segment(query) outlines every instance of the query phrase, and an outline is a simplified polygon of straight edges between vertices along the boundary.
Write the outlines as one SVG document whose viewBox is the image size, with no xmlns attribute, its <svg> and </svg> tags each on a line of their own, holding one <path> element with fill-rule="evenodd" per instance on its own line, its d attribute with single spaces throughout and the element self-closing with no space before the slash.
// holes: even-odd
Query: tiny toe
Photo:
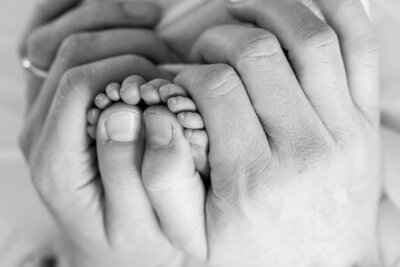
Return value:
<svg viewBox="0 0 400 267">
<path fill-rule="evenodd" d="M 88 112 L 87 116 L 87 120 L 89 123 L 89 124 L 93 125 L 97 124 L 99 117 L 101 113 L 100 109 L 96 108 L 91 108 Z"/>
<path fill-rule="evenodd" d="M 196 169 L 201 175 L 202 177 L 206 179 L 210 177 L 210 167 L 208 159 L 209 141 L 208 136 L 205 130 L 196 130 L 186 129 L 184 132 L 185 137 L 190 144 L 193 157 Z"/>
<path fill-rule="evenodd" d="M 89 136 L 91 138 L 95 140 L 96 140 L 96 136 L 97 128 L 95 125 L 89 125 L 87 128 L 87 133 Z"/>
<path fill-rule="evenodd" d="M 207 151 L 209 144 L 208 134 L 207 136 L 206 130 L 199 130 L 185 129 L 184 132 L 185 137 L 190 144 L 195 145 L 206 148 Z"/>
<path fill-rule="evenodd" d="M 146 104 L 150 106 L 151 105 L 161 104 L 161 99 L 159 95 L 159 88 L 164 85 L 170 83 L 170 81 L 163 79 L 155 79 L 143 85 L 142 85 L 140 89 L 140 93 L 141 97 Z"/>
<path fill-rule="evenodd" d="M 115 102 L 120 100 L 120 95 L 119 90 L 120 92 L 121 85 L 117 83 L 110 83 L 106 88 L 106 94 L 112 101 L 116 101 Z"/>
<path fill-rule="evenodd" d="M 159 93 L 161 100 L 165 103 L 167 102 L 169 98 L 179 96 L 188 96 L 188 95 L 185 89 L 180 86 L 175 84 L 170 83 L 164 85 L 159 88 Z"/>
<path fill-rule="evenodd" d="M 177 96 L 178 97 L 173 97 L 169 99 L 168 98 L 167 105 L 171 112 L 176 113 L 187 111 L 195 112 L 197 110 L 196 105 L 193 100 L 187 97 Z"/>
<path fill-rule="evenodd" d="M 140 96 L 139 89 L 145 82 L 145 80 L 141 77 L 136 75 L 132 75 L 125 79 L 120 90 L 120 96 L 123 101 L 127 104 L 133 105 L 137 105 L 140 101 Z"/>
<path fill-rule="evenodd" d="M 104 109 L 108 107 L 112 102 L 110 98 L 106 95 L 103 93 L 101 93 L 97 95 L 94 102 L 95 102 L 95 105 L 100 109 Z"/>
<path fill-rule="evenodd" d="M 191 129 L 203 129 L 205 125 L 204 126 L 204 122 L 200 114 L 195 112 L 182 112 L 177 115 L 177 118 L 179 122 L 184 128 Z"/>
</svg>

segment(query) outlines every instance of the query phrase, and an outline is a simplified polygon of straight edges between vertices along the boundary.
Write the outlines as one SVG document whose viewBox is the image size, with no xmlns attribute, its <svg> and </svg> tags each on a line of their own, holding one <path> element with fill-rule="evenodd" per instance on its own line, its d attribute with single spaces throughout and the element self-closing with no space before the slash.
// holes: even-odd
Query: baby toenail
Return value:
<svg viewBox="0 0 400 267">
<path fill-rule="evenodd" d="M 146 121 L 145 119 L 147 137 L 149 144 L 157 146 L 167 146 L 171 144 L 172 139 L 173 135 L 172 126 L 169 120 L 160 116 L 156 114 L 151 114 L 151 113 L 146 115 Z"/>
<path fill-rule="evenodd" d="M 154 86 L 153 86 L 149 84 L 143 84 L 140 88 L 140 89 L 142 92 L 147 91 L 155 90 Z"/>
<path fill-rule="evenodd" d="M 185 120 L 186 118 L 186 114 L 184 113 L 180 113 L 179 116 L 182 120 Z"/>
<path fill-rule="evenodd" d="M 177 101 L 178 102 L 176 97 L 172 97 L 174 98 L 171 98 L 168 100 L 169 104 L 175 106 L 173 105 L 177 105 Z"/>
<path fill-rule="evenodd" d="M 105 127 L 108 137 L 111 141 L 123 143 L 135 142 L 139 139 L 142 131 L 141 118 L 136 114 L 132 112 L 128 111 L 121 111 L 116 113 L 111 114 L 107 119 L 105 123 Z"/>
<path fill-rule="evenodd" d="M 187 128 L 186 133 L 188 137 L 192 137 L 193 135 L 194 134 L 192 129 L 188 129 Z"/>
</svg>

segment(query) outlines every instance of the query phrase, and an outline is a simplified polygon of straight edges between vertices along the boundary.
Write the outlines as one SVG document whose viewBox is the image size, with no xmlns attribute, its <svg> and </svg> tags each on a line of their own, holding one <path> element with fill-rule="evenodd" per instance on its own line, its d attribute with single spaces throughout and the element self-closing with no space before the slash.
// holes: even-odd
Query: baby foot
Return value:
<svg viewBox="0 0 400 267">
<path fill-rule="evenodd" d="M 126 191 L 126 198 L 133 198 L 131 203 L 139 203 L 135 198 L 142 199 L 147 194 L 152 206 L 142 205 L 142 212 L 140 216 L 152 216 L 146 212 L 155 210 L 163 232 L 173 245 L 177 247 L 182 247 L 182 242 L 191 241 L 185 245 L 186 251 L 202 258 L 206 252 L 206 245 L 201 243 L 204 239 L 204 229 L 199 228 L 199 222 L 204 221 L 203 207 L 205 199 L 204 185 L 200 172 L 208 174 L 207 151 L 208 139 L 201 116 L 196 111 L 196 105 L 188 96 L 184 89 L 165 80 L 157 79 L 146 83 L 143 79 L 137 76 L 130 76 L 121 85 L 114 83 L 108 85 L 104 93 L 97 95 L 94 102 L 96 107 L 90 110 L 87 119 L 89 123 L 88 130 L 89 135 L 96 139 L 99 166 L 101 177 L 111 177 L 117 186 L 132 184 L 132 177 L 140 177 L 144 186 L 145 192 L 141 191 L 140 186 L 134 186 Z M 116 206 L 113 217 L 124 216 L 125 209 L 120 210 Z M 176 227 L 182 225 L 188 226 L 184 230 L 176 231 Z M 139 104 L 145 104 L 144 112 Z M 136 192 L 131 194 L 132 188 Z"/>
<path fill-rule="evenodd" d="M 197 171 L 201 174 L 203 178 L 208 178 L 210 174 L 210 169 L 208 159 L 208 151 L 209 143 L 208 136 L 205 130 L 204 122 L 201 116 L 197 111 L 196 105 L 192 99 L 190 99 L 185 89 L 175 84 L 170 83 L 160 87 L 160 97 L 163 102 L 166 102 L 168 109 L 172 112 L 177 115 L 177 119 L 178 121 L 184 129 L 184 135 L 187 141 L 189 142 Z"/>
</svg>

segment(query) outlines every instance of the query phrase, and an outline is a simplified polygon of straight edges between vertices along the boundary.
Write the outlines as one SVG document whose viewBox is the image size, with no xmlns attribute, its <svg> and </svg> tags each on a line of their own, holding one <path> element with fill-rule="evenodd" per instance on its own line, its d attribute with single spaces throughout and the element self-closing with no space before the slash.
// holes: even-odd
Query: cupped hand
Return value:
<svg viewBox="0 0 400 267">
<path fill-rule="evenodd" d="M 45 119 L 54 95 L 55 89 L 64 73 L 71 68 L 111 57 L 130 54 L 138 54 L 156 63 L 162 63 L 169 62 L 171 54 L 165 43 L 152 32 L 151 28 L 155 26 L 159 20 L 161 15 L 158 7 L 151 4 L 141 3 L 118 3 L 96 2 L 84 4 L 76 0 L 64 0 L 56 5 L 50 1 L 41 5 L 34 17 L 33 28 L 29 30 L 23 40 L 21 54 L 28 57 L 35 66 L 49 70 L 48 78 L 44 81 L 31 75 L 27 78 L 29 101 L 28 105 L 29 109 L 24 138 L 24 146 L 28 149 L 38 133 Z"/>
<path fill-rule="evenodd" d="M 43 200 L 66 233 L 72 253 L 67 260 L 71 261 L 71 266 L 130 266 L 138 264 L 151 267 L 166 263 L 171 264 L 165 266 L 177 266 L 183 258 L 181 253 L 172 248 L 162 232 L 141 183 L 139 170 L 131 176 L 126 178 L 126 184 L 119 186 L 126 189 L 113 193 L 104 189 L 104 184 L 112 184 L 110 177 L 100 177 L 95 148 L 86 133 L 86 114 L 93 102 L 93 98 L 111 81 L 121 81 L 131 74 L 140 75 L 147 79 L 165 77 L 153 64 L 168 61 L 169 55 L 167 47 L 150 30 L 157 22 L 160 15 L 159 10 L 153 5 L 142 3 L 95 3 L 79 6 L 80 1 L 65 0 L 56 2 L 50 1 L 38 10 L 33 28 L 27 34 L 25 47 L 20 50 L 36 65 L 49 71 L 49 76 L 44 81 L 32 76 L 28 77 L 28 88 L 31 94 L 26 125 L 21 136 L 21 145 L 29 165 L 34 184 Z M 116 210 L 123 211 L 122 216 L 115 216 Z M 112 190 L 117 190 L 115 185 Z"/>
<path fill-rule="evenodd" d="M 339 1 L 323 0 L 317 1 L 327 20 L 323 21 L 297 1 L 269 1 L 233 1 L 229 6 L 230 13 L 245 22 L 255 23 L 257 27 L 231 25 L 215 27 L 205 32 L 199 39 L 193 50 L 194 57 L 212 65 L 191 68 L 179 74 L 175 82 L 187 88 L 203 116 L 210 139 L 211 185 L 203 201 L 204 224 L 182 225 L 176 220 L 176 236 L 183 237 L 178 233 L 188 233 L 186 243 L 169 236 L 172 243 L 193 254 L 197 254 L 195 242 L 200 251 L 208 251 L 208 255 L 200 255 L 216 266 L 379 266 L 376 244 L 376 214 L 380 195 L 379 160 L 378 58 L 376 42 L 367 16 L 360 2 L 349 0 Z M 179 209 L 180 203 L 172 203 Z"/>
</svg>

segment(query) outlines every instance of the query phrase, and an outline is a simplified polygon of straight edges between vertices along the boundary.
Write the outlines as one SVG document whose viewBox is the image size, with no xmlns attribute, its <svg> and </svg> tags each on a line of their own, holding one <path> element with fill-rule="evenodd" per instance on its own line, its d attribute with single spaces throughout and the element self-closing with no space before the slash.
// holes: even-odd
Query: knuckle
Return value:
<svg viewBox="0 0 400 267">
<path fill-rule="evenodd" d="M 265 31 L 261 31 L 256 33 L 252 36 L 250 38 L 246 38 L 241 46 L 239 47 L 238 64 L 244 62 L 262 61 L 271 65 L 275 65 L 280 62 L 284 59 L 284 54 L 282 53 L 280 45 L 276 37 L 272 34 Z"/>
<path fill-rule="evenodd" d="M 306 130 L 303 134 L 298 137 L 290 149 L 292 151 L 293 159 L 295 163 L 296 172 L 302 173 L 326 161 L 329 156 L 330 151 L 329 147 L 329 143 L 326 137 L 319 133 L 315 133 L 315 131 L 311 130 Z"/>
<path fill-rule="evenodd" d="M 143 62 L 147 62 L 145 58 L 134 54 L 127 54 L 129 55 L 125 55 L 121 57 L 122 60 L 122 58 L 128 62 L 132 62 L 130 63 L 134 65 L 137 64 L 143 64 Z"/>
<path fill-rule="evenodd" d="M 60 93 L 70 92 L 74 92 L 77 87 L 78 87 L 84 82 L 85 74 L 87 66 L 80 66 L 69 69 L 65 72 L 62 77 L 60 82 L 59 87 L 62 92 Z"/>
<path fill-rule="evenodd" d="M 355 58 L 357 59 L 363 64 L 374 67 L 378 66 L 379 62 L 379 46 L 378 41 L 376 36 L 372 32 L 364 35 L 360 37 L 355 41 L 354 41 L 356 57 Z"/>
<path fill-rule="evenodd" d="M 210 153 L 210 162 L 214 176 L 221 178 L 213 180 L 213 190 L 216 195 L 233 200 L 239 203 L 244 199 L 248 200 L 257 196 L 257 193 L 265 187 L 261 186 L 265 182 L 264 178 L 271 164 L 273 157 L 268 147 L 261 146 L 256 137 L 255 140 L 251 142 L 247 145 L 240 148 L 234 147 L 229 148 L 227 147 L 223 154 L 218 155 Z"/>
<path fill-rule="evenodd" d="M 313 51 L 319 51 L 322 53 L 328 53 L 337 52 L 339 47 L 338 37 L 334 30 L 326 24 L 322 24 L 324 25 L 319 25 L 314 27 L 315 29 L 310 30 L 310 33 L 306 35 L 302 43 L 305 49 Z"/>
<path fill-rule="evenodd" d="M 204 86 L 204 93 L 206 97 L 213 98 L 219 98 L 228 95 L 232 94 L 239 87 L 240 81 L 236 72 L 231 66 L 224 64 L 215 64 L 207 68 L 203 74 L 202 78 L 199 80 L 203 88 Z"/>
<path fill-rule="evenodd" d="M 58 53 L 58 58 L 64 61 L 69 61 L 75 58 L 79 55 L 78 51 L 85 50 L 85 44 L 86 44 L 90 41 L 94 34 L 90 33 L 78 33 L 80 34 L 75 34 L 71 35 L 66 38 L 65 38 L 60 47 Z"/>
</svg>

